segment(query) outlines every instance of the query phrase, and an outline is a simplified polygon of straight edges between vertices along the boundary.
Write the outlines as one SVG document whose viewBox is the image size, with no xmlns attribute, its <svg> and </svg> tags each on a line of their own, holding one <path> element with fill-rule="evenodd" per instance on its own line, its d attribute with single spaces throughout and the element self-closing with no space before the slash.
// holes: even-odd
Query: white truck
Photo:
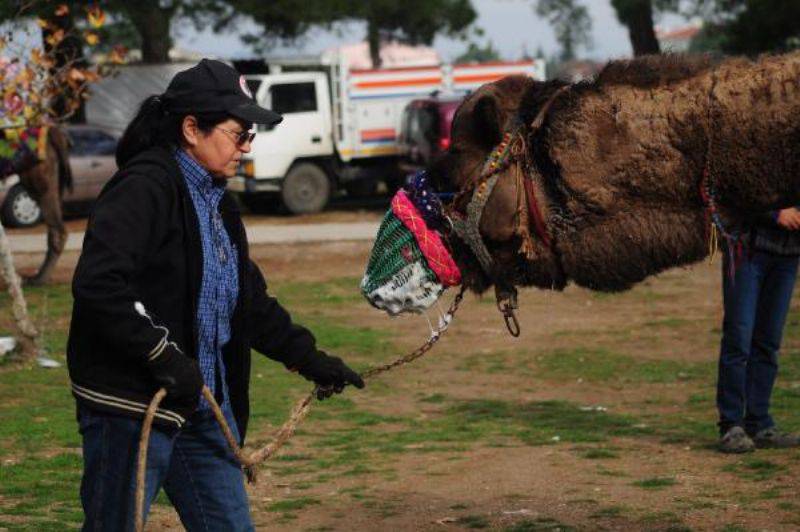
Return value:
<svg viewBox="0 0 800 532">
<path fill-rule="evenodd" d="M 523 74 L 544 80 L 544 64 L 540 60 L 362 70 L 348 68 L 344 55 L 332 55 L 326 63 L 298 71 L 279 71 L 264 75 L 247 76 L 248 84 L 260 104 L 283 115 L 284 121 L 274 129 L 259 127 L 250 153 L 244 157 L 238 175 L 229 181 L 228 188 L 240 194 L 245 204 L 255 208 L 277 195 L 291 213 L 310 213 L 323 209 L 336 189 L 341 187 L 347 190 L 364 189 L 380 180 L 400 180 L 396 141 L 403 109 L 412 99 L 429 96 L 434 92 L 465 94 L 483 84 L 513 74 Z"/>
</svg>

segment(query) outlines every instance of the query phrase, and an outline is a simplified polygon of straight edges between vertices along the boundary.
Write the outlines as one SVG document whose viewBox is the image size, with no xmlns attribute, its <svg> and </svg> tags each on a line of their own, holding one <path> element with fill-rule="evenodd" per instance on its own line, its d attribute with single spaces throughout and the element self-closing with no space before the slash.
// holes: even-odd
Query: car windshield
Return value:
<svg viewBox="0 0 800 532">
<path fill-rule="evenodd" d="M 409 115 L 408 132 L 408 140 L 413 145 L 421 146 L 435 143 L 438 131 L 438 117 L 434 108 L 428 107 L 419 107 L 412 110 Z"/>
</svg>

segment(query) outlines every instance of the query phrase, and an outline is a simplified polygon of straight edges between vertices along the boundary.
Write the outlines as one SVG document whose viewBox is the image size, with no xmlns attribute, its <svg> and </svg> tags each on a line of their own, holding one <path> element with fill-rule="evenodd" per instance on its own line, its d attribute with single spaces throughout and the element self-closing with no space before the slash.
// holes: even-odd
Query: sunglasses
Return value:
<svg viewBox="0 0 800 532">
<path fill-rule="evenodd" d="M 235 142 L 237 146 L 241 146 L 249 142 L 251 144 L 257 134 L 255 132 L 245 131 L 238 132 L 219 127 L 215 127 L 215 128 L 227 133 L 235 135 Z"/>
</svg>

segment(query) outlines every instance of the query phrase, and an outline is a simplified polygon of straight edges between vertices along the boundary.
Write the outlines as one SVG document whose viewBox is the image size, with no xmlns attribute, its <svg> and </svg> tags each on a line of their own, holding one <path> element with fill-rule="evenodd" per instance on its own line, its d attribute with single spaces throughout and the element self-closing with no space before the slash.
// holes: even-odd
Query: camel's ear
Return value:
<svg viewBox="0 0 800 532">
<path fill-rule="evenodd" d="M 474 138 L 477 143 L 489 149 L 500 143 L 502 133 L 500 130 L 500 121 L 499 112 L 496 101 L 493 97 L 487 95 L 480 98 L 476 103 L 473 109 L 473 124 Z"/>
</svg>

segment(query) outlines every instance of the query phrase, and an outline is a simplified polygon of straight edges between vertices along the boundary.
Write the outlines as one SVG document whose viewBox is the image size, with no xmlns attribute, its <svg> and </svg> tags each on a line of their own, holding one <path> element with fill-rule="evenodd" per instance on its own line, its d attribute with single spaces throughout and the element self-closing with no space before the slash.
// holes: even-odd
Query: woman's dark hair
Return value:
<svg viewBox="0 0 800 532">
<path fill-rule="evenodd" d="M 182 140 L 182 126 L 184 118 L 190 114 L 196 118 L 200 130 L 205 133 L 210 133 L 213 128 L 231 117 L 226 112 L 206 113 L 183 113 L 177 114 L 169 113 L 161 96 L 155 95 L 149 97 L 143 101 L 136 115 L 127 127 L 117 146 L 116 153 L 117 166 L 121 168 L 136 155 L 149 148 L 156 146 L 179 146 Z"/>
</svg>

